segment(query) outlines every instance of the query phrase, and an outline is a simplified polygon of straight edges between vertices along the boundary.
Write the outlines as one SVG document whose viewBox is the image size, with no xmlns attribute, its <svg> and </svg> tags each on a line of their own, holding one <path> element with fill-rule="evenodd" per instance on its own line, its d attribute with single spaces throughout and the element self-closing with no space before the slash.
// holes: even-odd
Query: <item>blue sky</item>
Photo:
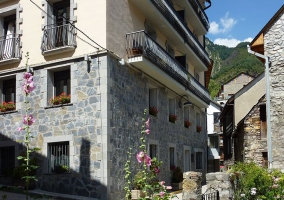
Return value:
<svg viewBox="0 0 284 200">
<path fill-rule="evenodd" d="M 210 28 L 207 37 L 216 44 L 223 45 L 231 47 L 235 47 L 239 43 L 245 41 L 250 42 L 261 30 L 281 7 L 284 2 L 283 0 L 211 0 L 212 4 L 211 7 L 206 10 L 205 11 L 209 19 L 210 24 Z"/>
</svg>

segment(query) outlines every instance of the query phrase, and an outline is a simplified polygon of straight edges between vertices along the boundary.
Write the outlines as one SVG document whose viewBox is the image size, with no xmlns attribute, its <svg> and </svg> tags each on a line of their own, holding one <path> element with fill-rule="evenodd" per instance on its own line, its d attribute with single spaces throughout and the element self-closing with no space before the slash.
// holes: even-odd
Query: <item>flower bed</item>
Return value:
<svg viewBox="0 0 284 200">
<path fill-rule="evenodd" d="M 70 103 L 71 101 L 71 97 L 70 93 L 69 95 L 67 95 L 64 93 L 60 94 L 62 95 L 56 96 L 50 101 L 52 105 L 57 105 Z"/>
<path fill-rule="evenodd" d="M 3 112 L 12 111 L 16 109 L 15 103 L 13 102 L 3 102 L 0 106 L 0 112 Z"/>
</svg>

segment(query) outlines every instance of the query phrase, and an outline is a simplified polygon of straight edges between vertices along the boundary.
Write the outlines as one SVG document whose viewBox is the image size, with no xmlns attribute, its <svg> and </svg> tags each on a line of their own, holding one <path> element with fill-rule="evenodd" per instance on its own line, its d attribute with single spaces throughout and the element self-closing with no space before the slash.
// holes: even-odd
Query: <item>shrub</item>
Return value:
<svg viewBox="0 0 284 200">
<path fill-rule="evenodd" d="M 178 165 L 173 171 L 172 183 L 178 183 L 183 181 L 183 173 L 180 167 Z"/>
</svg>

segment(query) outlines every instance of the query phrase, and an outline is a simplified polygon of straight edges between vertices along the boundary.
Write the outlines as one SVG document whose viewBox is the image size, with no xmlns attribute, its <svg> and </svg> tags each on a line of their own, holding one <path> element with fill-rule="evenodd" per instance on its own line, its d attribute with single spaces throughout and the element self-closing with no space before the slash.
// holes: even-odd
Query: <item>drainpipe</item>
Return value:
<svg viewBox="0 0 284 200">
<path fill-rule="evenodd" d="M 271 125 L 270 102 L 270 93 L 269 74 L 269 66 L 270 64 L 269 57 L 258 53 L 251 50 L 249 45 L 247 45 L 248 53 L 252 54 L 258 57 L 265 59 L 265 67 L 266 85 L 266 108 L 267 126 L 267 141 L 268 155 L 269 169 L 272 169 L 272 161 L 273 163 L 272 156 L 272 140 Z"/>
</svg>

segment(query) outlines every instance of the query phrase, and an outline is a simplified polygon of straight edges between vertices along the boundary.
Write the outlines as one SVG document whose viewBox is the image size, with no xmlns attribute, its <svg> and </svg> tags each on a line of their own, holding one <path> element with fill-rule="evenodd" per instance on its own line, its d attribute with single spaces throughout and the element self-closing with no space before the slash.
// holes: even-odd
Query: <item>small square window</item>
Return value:
<svg viewBox="0 0 284 200">
<path fill-rule="evenodd" d="M 70 93 L 70 71 L 69 69 L 67 70 L 56 72 L 54 72 L 54 94 L 55 96 L 59 96 L 60 94 L 65 93 L 67 95 L 71 94 Z"/>
<path fill-rule="evenodd" d="M 155 144 L 150 144 L 149 147 L 149 154 L 151 155 L 148 155 L 152 158 L 156 157 L 157 159 L 158 157 L 158 146 Z"/>
<path fill-rule="evenodd" d="M 7 175 L 11 174 L 12 176 L 12 171 L 10 170 L 13 170 L 15 166 L 15 147 L 13 146 L 9 146 L 5 147 L 0 147 L 0 175 Z"/>
<path fill-rule="evenodd" d="M 16 79 L 10 79 L 8 80 L 4 80 L 3 83 L 3 94 L 2 94 L 3 96 L 2 101 L 5 102 L 15 102 L 16 100 Z"/>
<path fill-rule="evenodd" d="M 69 148 L 69 142 L 55 142 L 53 143 L 48 143 L 48 155 L 47 153 L 48 159 L 48 173 L 60 173 L 69 172 L 70 167 L 69 162 L 70 157 Z"/>
</svg>

